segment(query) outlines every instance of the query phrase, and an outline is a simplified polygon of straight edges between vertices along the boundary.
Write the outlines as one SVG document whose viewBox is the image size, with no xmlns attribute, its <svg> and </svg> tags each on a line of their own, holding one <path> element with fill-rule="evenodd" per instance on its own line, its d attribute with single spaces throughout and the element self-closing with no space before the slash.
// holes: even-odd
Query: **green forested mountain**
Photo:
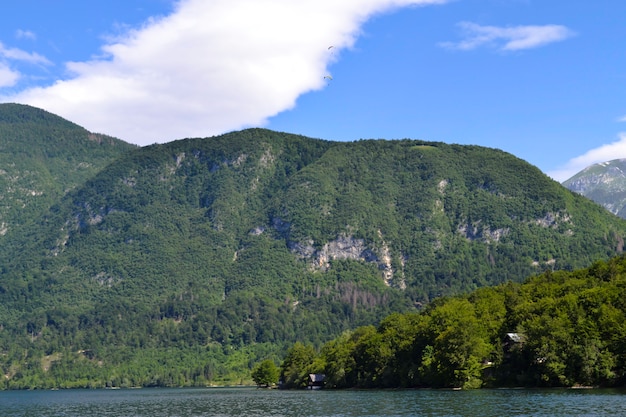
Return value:
<svg viewBox="0 0 626 417">
<path fill-rule="evenodd" d="M 6 234 L 27 222 L 37 218 L 68 191 L 77 187 L 123 153 L 136 147 L 122 141 L 100 134 L 94 134 L 75 124 L 40 109 L 18 104 L 0 104 L 0 249 L 4 243 Z"/>
<path fill-rule="evenodd" d="M 439 296 L 457 294 L 509 281 L 519 281 L 546 270 L 581 268 L 622 252 L 626 223 L 590 201 L 571 192 L 519 158 L 494 149 L 410 140 L 367 140 L 349 143 L 325 141 L 261 129 L 251 129 L 203 139 L 189 139 L 123 151 L 114 162 L 73 186 L 62 186 L 53 204 L 27 221 L 5 241 L 0 259 L 0 360 L 6 387 L 198 385 L 249 378 L 249 370 L 259 359 L 278 359 L 295 340 L 318 346 L 345 330 L 374 323 L 391 313 L 417 310 Z M 62 149 L 69 153 L 74 141 Z"/>
</svg>

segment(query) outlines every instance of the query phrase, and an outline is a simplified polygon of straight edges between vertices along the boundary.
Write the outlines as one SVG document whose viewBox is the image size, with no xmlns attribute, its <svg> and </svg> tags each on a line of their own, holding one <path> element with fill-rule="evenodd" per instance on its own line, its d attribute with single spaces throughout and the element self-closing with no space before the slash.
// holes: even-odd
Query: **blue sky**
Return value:
<svg viewBox="0 0 626 417">
<path fill-rule="evenodd" d="M 626 157 L 626 1 L 602 0 L 593 3 L 558 0 L 115 0 L 21 0 L 4 5 L 0 19 L 0 102 L 19 102 L 43 108 L 92 130 L 142 145 L 191 137 L 202 137 L 257 126 L 330 140 L 387 139 L 408 138 L 485 146 L 505 150 L 533 164 L 560 182 L 593 163 Z"/>
</svg>

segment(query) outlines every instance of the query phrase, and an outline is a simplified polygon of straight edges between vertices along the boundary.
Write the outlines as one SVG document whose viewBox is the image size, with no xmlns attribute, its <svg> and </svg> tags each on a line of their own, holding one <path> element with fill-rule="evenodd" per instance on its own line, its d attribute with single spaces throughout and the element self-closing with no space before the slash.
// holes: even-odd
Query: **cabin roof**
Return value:
<svg viewBox="0 0 626 417">
<path fill-rule="evenodd" d="M 507 339 L 508 339 L 513 342 L 518 343 L 522 341 L 522 335 L 521 335 L 518 333 L 507 333 L 506 335 Z"/>
<path fill-rule="evenodd" d="M 311 382 L 323 382 L 325 379 L 325 374 L 309 374 L 309 378 Z"/>
</svg>

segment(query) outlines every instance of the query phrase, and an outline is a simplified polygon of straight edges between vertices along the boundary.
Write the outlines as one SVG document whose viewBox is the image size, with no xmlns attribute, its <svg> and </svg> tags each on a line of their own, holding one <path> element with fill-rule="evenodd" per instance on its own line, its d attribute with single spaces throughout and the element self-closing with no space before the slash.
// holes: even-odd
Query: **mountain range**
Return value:
<svg viewBox="0 0 626 417">
<path fill-rule="evenodd" d="M 511 281 L 518 282 L 546 270 L 579 268 L 623 252 L 626 222 L 553 180 L 528 163 L 500 150 L 410 139 L 335 142 L 262 129 L 248 129 L 213 137 L 184 139 L 139 148 L 106 135 L 95 134 L 43 110 L 17 104 L 1 104 L 0 109 L 0 194 L 3 200 L 0 209 L 0 362 L 7 388 L 114 386 L 171 386 L 243 381 L 256 360 L 279 357 L 295 340 L 317 346 L 351 328 L 374 323 L 392 312 L 417 311 L 437 298 Z"/>
</svg>

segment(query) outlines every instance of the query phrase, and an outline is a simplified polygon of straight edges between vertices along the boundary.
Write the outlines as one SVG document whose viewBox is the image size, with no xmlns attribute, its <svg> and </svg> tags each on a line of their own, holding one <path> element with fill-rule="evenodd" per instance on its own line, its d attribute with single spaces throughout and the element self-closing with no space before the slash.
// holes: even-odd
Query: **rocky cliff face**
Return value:
<svg viewBox="0 0 626 417">
<path fill-rule="evenodd" d="M 315 249 L 313 241 L 303 242 L 289 242 L 288 245 L 292 253 L 300 258 L 308 260 L 310 269 L 314 271 L 327 271 L 330 267 L 330 262 L 334 260 L 355 260 L 375 264 L 381 272 L 384 281 L 387 286 L 405 289 L 406 283 L 403 277 L 403 270 L 398 276 L 392 265 L 392 256 L 391 251 L 387 244 L 382 239 L 382 233 L 378 233 L 383 243 L 378 246 L 371 243 L 369 245 L 362 239 L 358 239 L 348 235 L 340 235 L 336 239 L 324 244 L 322 248 L 318 250 Z"/>
<path fill-rule="evenodd" d="M 601 205 L 611 212 L 623 218 L 626 218 L 626 159 L 618 159 L 611 161 L 595 164 L 588 167 L 563 183 L 565 187 L 590 199 Z"/>
</svg>

